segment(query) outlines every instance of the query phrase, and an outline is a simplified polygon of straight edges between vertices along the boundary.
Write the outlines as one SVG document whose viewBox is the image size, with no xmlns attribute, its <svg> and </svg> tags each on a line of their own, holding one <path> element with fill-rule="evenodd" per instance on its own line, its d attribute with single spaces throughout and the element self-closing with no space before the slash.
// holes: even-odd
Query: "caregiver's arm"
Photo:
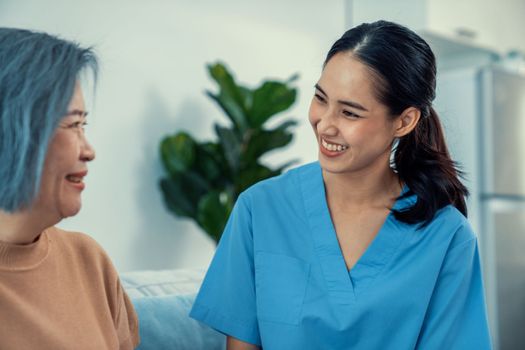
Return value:
<svg viewBox="0 0 525 350">
<path fill-rule="evenodd" d="M 249 343 L 244 342 L 235 338 L 228 336 L 227 337 L 227 350 L 260 350 L 260 347 L 257 346 Z"/>
</svg>

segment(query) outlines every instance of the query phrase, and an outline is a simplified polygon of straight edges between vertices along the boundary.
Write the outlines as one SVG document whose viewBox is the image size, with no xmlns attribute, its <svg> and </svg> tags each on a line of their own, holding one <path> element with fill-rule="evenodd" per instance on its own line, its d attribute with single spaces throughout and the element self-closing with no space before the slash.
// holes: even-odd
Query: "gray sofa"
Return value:
<svg viewBox="0 0 525 350">
<path fill-rule="evenodd" d="M 141 343 L 138 349 L 143 350 L 162 350 L 166 349 L 189 350 L 225 350 L 225 336 L 218 332 L 188 317 L 189 312 L 204 276 L 205 270 L 187 269 L 178 269 L 176 270 L 138 271 L 121 274 L 121 280 L 124 288 L 132 300 L 139 319 L 139 327 Z"/>
</svg>

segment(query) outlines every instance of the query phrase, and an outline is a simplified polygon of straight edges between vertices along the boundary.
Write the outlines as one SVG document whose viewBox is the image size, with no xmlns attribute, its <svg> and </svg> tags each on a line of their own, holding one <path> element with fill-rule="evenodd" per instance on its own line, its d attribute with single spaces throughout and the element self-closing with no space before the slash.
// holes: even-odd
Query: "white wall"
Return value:
<svg viewBox="0 0 525 350">
<path fill-rule="evenodd" d="M 308 103 L 325 55 L 330 46 L 344 31 L 344 1 L 323 2 L 310 0 L 278 1 L 209 0 L 137 1 L 0 0 L 0 25 L 42 30 L 95 47 L 100 57 L 102 68 L 96 97 L 89 119 L 88 136 L 97 151 L 97 158 L 90 166 L 82 211 L 75 217 L 64 221 L 58 226 L 86 232 L 91 235 L 107 250 L 119 271 L 181 267 L 207 267 L 214 250 L 214 243 L 191 222 L 173 217 L 164 207 L 157 183 L 162 174 L 158 153 L 158 143 L 162 137 L 177 130 L 186 129 L 200 139 L 212 137 L 212 121 L 226 121 L 221 111 L 202 94 L 205 89 L 215 88 L 205 70 L 205 63 L 223 60 L 231 67 L 240 81 L 253 86 L 266 77 L 286 78 L 296 72 L 300 74 L 298 102 L 287 115 L 297 118 L 301 123 L 292 146 L 280 155 L 269 157 L 272 163 L 297 157 L 306 162 L 316 159 L 317 150 L 307 120 Z"/>
</svg>

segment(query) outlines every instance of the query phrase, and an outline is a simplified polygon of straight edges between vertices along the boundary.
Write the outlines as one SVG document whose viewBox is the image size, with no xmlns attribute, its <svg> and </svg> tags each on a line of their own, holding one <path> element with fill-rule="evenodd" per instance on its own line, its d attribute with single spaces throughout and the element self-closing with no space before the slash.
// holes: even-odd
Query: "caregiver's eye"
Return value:
<svg viewBox="0 0 525 350">
<path fill-rule="evenodd" d="M 314 96 L 316 100 L 322 103 L 325 103 L 326 101 L 326 99 L 322 96 L 321 95 L 316 93 Z"/>
</svg>

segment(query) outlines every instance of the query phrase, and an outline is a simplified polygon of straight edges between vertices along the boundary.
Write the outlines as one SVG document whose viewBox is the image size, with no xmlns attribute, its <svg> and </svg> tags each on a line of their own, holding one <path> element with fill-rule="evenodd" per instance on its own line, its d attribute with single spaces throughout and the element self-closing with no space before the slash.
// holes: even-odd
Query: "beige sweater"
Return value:
<svg viewBox="0 0 525 350">
<path fill-rule="evenodd" d="M 116 271 L 109 258 L 98 244 L 88 236 L 83 234 L 66 232 L 54 227 L 44 231 L 36 242 L 29 245 L 16 245 L 0 242 L 0 349 L 5 350 L 45 349 L 54 350 L 73 350 L 134 349 L 139 342 L 137 317 L 130 301 L 122 288 Z"/>
</svg>

